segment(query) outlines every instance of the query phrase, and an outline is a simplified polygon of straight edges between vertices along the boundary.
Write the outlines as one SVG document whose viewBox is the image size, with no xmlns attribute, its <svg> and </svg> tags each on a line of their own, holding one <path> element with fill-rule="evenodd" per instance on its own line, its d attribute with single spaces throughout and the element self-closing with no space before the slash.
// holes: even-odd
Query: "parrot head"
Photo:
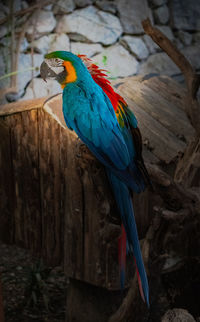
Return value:
<svg viewBox="0 0 200 322">
<path fill-rule="evenodd" d="M 42 64 L 41 63 L 40 72 L 41 76 L 45 82 L 48 78 L 57 80 L 61 85 L 63 89 L 68 83 L 70 83 L 75 82 L 80 79 L 86 76 L 85 71 L 88 71 L 87 70 L 81 59 L 77 56 L 71 53 L 72 52 L 62 51 L 56 51 L 45 55 L 44 58 L 45 58 Z"/>
</svg>

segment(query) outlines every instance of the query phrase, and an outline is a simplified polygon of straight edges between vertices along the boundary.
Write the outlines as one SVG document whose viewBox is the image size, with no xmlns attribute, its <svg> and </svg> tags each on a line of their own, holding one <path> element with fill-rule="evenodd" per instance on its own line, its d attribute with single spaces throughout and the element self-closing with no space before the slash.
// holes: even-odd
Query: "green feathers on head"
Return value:
<svg viewBox="0 0 200 322">
<path fill-rule="evenodd" d="M 73 54 L 73 53 L 65 51 L 55 51 L 50 53 L 49 53 L 44 56 L 46 60 L 47 59 L 58 58 L 63 60 L 73 62 L 71 63 L 76 62 L 80 62 L 80 58 Z"/>
</svg>

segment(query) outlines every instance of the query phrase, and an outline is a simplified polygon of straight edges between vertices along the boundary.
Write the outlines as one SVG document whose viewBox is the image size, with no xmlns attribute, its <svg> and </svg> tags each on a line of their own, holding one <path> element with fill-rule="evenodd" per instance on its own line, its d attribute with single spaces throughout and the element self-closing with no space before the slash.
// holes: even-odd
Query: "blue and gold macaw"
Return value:
<svg viewBox="0 0 200 322">
<path fill-rule="evenodd" d="M 137 121 L 134 115 L 127 105 L 123 98 L 114 91 L 104 73 L 85 56 L 78 56 L 66 51 L 56 51 L 46 55 L 40 69 L 42 79 L 53 78 L 60 83 L 63 89 L 63 112 L 65 121 L 69 129 L 74 130 L 82 141 L 87 145 L 90 150 L 105 167 L 118 207 L 121 216 L 122 224 L 122 233 L 120 239 L 119 254 L 120 260 L 121 282 L 123 288 L 125 275 L 126 239 L 127 238 L 128 249 L 133 253 L 137 270 L 141 296 L 149 307 L 149 292 L 148 283 L 140 248 L 133 207 L 131 194 L 132 190 L 138 193 L 144 190 L 149 181 L 148 174 L 142 158 L 142 145 L 140 132 L 137 126 Z"/>
</svg>

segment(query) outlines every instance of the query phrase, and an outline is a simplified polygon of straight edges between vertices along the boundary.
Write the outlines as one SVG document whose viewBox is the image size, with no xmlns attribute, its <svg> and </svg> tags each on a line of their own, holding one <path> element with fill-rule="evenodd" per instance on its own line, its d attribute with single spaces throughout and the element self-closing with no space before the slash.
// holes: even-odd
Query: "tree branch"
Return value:
<svg viewBox="0 0 200 322">
<path fill-rule="evenodd" d="M 10 16 L 10 20 L 11 38 L 10 48 L 11 60 L 11 71 L 12 73 L 15 69 L 15 21 L 13 8 L 14 4 L 15 3 L 11 0 L 9 2 L 9 7 L 10 13 L 9 18 Z M 16 88 L 16 83 L 17 83 L 16 79 L 16 75 L 12 75 L 10 79 L 10 86 Z"/>
<path fill-rule="evenodd" d="M 190 209 L 190 213 L 200 214 L 200 197 L 196 195 L 195 191 L 190 190 L 192 189 L 187 189 L 180 184 L 176 183 L 168 174 L 163 171 L 156 165 L 150 164 L 151 163 L 146 163 L 147 170 L 154 185 L 156 192 L 165 200 L 168 205 L 176 211 L 180 209 Z"/>
<path fill-rule="evenodd" d="M 33 11 L 38 8 L 41 8 L 49 4 L 54 3 L 54 0 L 47 0 L 42 2 L 39 2 L 37 3 L 32 6 L 28 7 L 28 8 L 21 10 L 18 11 L 13 13 L 13 16 L 18 17 L 25 15 L 25 14 Z M 8 15 L 8 16 L 2 19 L 0 19 L 0 25 L 5 23 L 6 22 L 10 19 L 10 15 Z"/>
<path fill-rule="evenodd" d="M 192 124 L 195 129 L 197 134 L 200 135 L 200 106 L 197 99 L 197 92 L 200 85 L 200 75 L 197 74 L 194 69 L 186 58 L 175 46 L 161 31 L 154 27 L 152 25 L 149 19 L 145 19 L 142 23 L 145 33 L 150 36 L 153 40 L 172 60 L 179 68 L 182 72 L 185 78 L 186 84 L 187 84 L 188 94 L 186 101 L 185 110 Z"/>
</svg>

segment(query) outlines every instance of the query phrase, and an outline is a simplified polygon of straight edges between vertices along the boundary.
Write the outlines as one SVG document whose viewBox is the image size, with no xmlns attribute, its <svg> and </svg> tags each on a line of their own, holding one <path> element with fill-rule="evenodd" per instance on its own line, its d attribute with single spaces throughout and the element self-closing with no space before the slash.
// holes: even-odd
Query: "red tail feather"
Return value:
<svg viewBox="0 0 200 322">
<path fill-rule="evenodd" d="M 144 292 L 143 291 L 141 279 L 139 273 L 137 266 L 135 256 L 134 258 L 136 269 L 137 275 L 139 288 L 140 292 L 140 294 L 144 302 L 145 302 Z"/>
<path fill-rule="evenodd" d="M 118 258 L 120 270 L 121 287 L 123 290 L 125 282 L 125 277 L 126 259 L 126 234 L 123 224 L 121 227 L 121 235 L 118 240 Z"/>
</svg>

